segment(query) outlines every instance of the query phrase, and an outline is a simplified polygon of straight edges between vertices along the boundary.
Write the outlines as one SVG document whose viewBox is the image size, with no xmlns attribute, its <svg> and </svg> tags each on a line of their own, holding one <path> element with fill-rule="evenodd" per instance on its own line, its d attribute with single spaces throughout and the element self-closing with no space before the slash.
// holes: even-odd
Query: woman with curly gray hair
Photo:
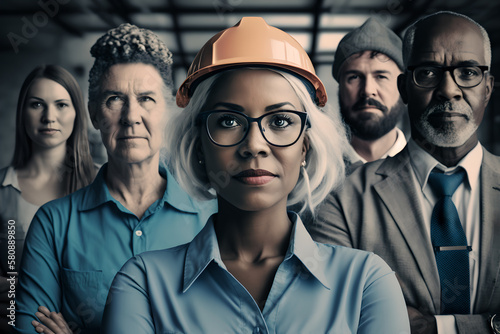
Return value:
<svg viewBox="0 0 500 334">
<path fill-rule="evenodd" d="M 201 229 L 215 208 L 213 203 L 199 204 L 191 199 L 180 187 L 164 166 L 160 164 L 160 154 L 166 117 L 169 112 L 169 103 L 173 100 L 171 75 L 172 55 L 162 41 L 153 32 L 128 24 L 124 24 L 103 35 L 90 50 L 95 62 L 89 76 L 89 111 L 94 128 L 99 129 L 109 160 L 101 169 L 91 185 L 66 197 L 43 206 L 36 214 L 27 237 L 23 262 L 20 272 L 20 286 L 17 297 L 16 331 L 22 333 L 40 332 L 49 333 L 98 333 L 106 298 L 113 277 L 127 259 L 144 251 L 166 248 L 189 242 Z"/>
<path fill-rule="evenodd" d="M 186 108 L 175 117 L 166 134 L 178 141 L 169 145 L 174 169 L 181 185 L 193 195 L 208 198 L 217 196 L 219 212 L 212 216 L 203 229 L 190 243 L 169 249 L 143 253 L 129 260 L 117 274 L 110 289 L 103 320 L 102 333 L 384 333 L 410 333 L 404 300 L 395 275 L 383 260 L 372 253 L 316 243 L 311 238 L 298 215 L 287 210 L 287 205 L 302 202 L 311 210 L 333 189 L 342 183 L 344 170 L 342 154 L 348 145 L 338 114 L 328 114 L 320 109 L 326 102 L 325 88 L 317 76 L 305 51 L 290 35 L 267 24 L 262 18 L 248 17 L 211 38 L 199 52 L 177 94 L 177 104 Z"/>
</svg>

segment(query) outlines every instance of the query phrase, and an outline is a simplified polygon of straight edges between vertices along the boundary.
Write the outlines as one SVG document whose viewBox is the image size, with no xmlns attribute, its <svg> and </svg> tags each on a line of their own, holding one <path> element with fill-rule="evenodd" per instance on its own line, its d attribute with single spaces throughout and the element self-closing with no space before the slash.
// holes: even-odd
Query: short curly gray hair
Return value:
<svg viewBox="0 0 500 334">
<path fill-rule="evenodd" d="M 143 29 L 129 23 L 125 23 L 115 28 L 111 29 L 97 40 L 90 50 L 91 55 L 95 58 L 95 62 L 89 73 L 89 101 L 97 101 L 101 79 L 112 65 L 128 63 L 143 63 L 152 65 L 158 70 L 167 88 L 173 89 L 172 72 L 172 54 L 164 43 L 156 34 L 147 29 Z"/>
</svg>

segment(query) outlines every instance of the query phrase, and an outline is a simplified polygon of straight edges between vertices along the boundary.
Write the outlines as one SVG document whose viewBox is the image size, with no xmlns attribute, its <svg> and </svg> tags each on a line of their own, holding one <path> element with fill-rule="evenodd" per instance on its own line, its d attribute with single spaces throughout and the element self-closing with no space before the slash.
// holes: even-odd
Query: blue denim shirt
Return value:
<svg viewBox="0 0 500 334">
<path fill-rule="evenodd" d="M 394 273 L 382 259 L 372 253 L 353 249 L 316 243 L 311 238 L 297 215 L 291 213 L 294 229 L 287 253 L 274 278 L 273 284 L 262 312 L 249 293 L 227 270 L 222 262 L 212 219 L 191 243 L 170 249 L 144 253 L 129 260 L 116 276 L 111 287 L 103 320 L 102 334 L 126 333 L 187 333 L 191 334 L 230 333 L 383 333 L 398 334 L 411 333 L 405 304 L 401 290 Z"/>
<path fill-rule="evenodd" d="M 26 238 L 25 249 L 21 266 L 17 296 L 16 331 L 20 333 L 35 333 L 31 321 L 36 319 L 34 315 L 39 305 L 44 305 L 52 311 L 61 312 L 71 326 L 82 329 L 82 333 L 98 333 L 108 291 L 114 276 L 128 259 L 142 252 L 172 247 L 189 242 L 202 228 L 210 215 L 217 210 L 215 201 L 200 203 L 194 201 L 183 191 L 167 170 L 160 168 L 160 174 L 167 179 L 167 186 L 163 197 L 151 205 L 140 219 L 111 196 L 105 182 L 104 176 L 107 166 L 104 164 L 92 184 L 68 196 L 45 204 L 35 215 Z"/>
</svg>

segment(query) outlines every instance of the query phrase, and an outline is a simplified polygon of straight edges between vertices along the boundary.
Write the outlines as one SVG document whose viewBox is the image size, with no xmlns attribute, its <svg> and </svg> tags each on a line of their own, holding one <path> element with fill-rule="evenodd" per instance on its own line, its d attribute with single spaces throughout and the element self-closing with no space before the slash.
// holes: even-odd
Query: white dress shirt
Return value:
<svg viewBox="0 0 500 334">
<path fill-rule="evenodd" d="M 396 127 L 396 131 L 397 135 L 396 141 L 394 143 L 385 154 L 380 157 L 379 159 L 384 159 L 388 157 L 392 157 L 396 155 L 398 153 L 403 150 L 407 143 L 404 133 L 400 129 Z M 351 152 L 348 153 L 350 162 L 354 163 L 360 160 L 363 164 L 368 162 L 367 161 L 367 160 L 360 156 L 351 146 Z"/>
<path fill-rule="evenodd" d="M 466 171 L 466 179 L 457 189 L 451 199 L 455 205 L 469 245 L 473 247 L 469 254 L 471 311 L 472 311 L 477 292 L 479 268 L 480 236 L 480 185 L 479 178 L 481 165 L 483 157 L 483 151 L 479 142 L 455 167 L 446 167 L 415 143 L 415 141 L 410 138 L 408 145 L 412 167 L 416 177 L 413 178 L 416 189 L 420 189 L 423 191 L 417 193 L 418 199 L 423 212 L 425 225 L 429 239 L 431 238 L 430 233 L 431 218 L 432 212 L 436 203 L 439 199 L 433 192 L 430 186 L 427 185 L 428 176 L 435 167 L 447 174 L 451 174 L 461 167 Z M 453 334 L 457 332 L 454 315 L 438 315 L 436 319 L 439 333 Z"/>
<path fill-rule="evenodd" d="M 24 239 L 25 234 L 27 231 L 33 217 L 40 206 L 27 202 L 21 195 L 21 190 L 18 181 L 17 173 L 15 169 L 11 166 L 6 168 L 6 172 L 5 177 L 0 186 L 0 191 L 8 191 L 7 188 L 11 187 L 16 190 L 17 205 L 16 226 L 16 232 L 22 232 L 22 238 Z M 12 208 L 3 208 L 7 210 Z M 9 219 L 13 219 L 10 216 Z M 2 211 L 0 208 L 0 212 Z"/>
</svg>

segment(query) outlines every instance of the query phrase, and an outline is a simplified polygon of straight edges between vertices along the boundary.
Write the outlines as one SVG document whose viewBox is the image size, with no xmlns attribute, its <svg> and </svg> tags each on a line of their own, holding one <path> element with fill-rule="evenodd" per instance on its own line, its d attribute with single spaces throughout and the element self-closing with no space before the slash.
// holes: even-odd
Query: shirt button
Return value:
<svg viewBox="0 0 500 334">
<path fill-rule="evenodd" d="M 143 232 L 141 230 L 137 230 L 135 233 L 138 237 L 142 236 Z"/>
</svg>

